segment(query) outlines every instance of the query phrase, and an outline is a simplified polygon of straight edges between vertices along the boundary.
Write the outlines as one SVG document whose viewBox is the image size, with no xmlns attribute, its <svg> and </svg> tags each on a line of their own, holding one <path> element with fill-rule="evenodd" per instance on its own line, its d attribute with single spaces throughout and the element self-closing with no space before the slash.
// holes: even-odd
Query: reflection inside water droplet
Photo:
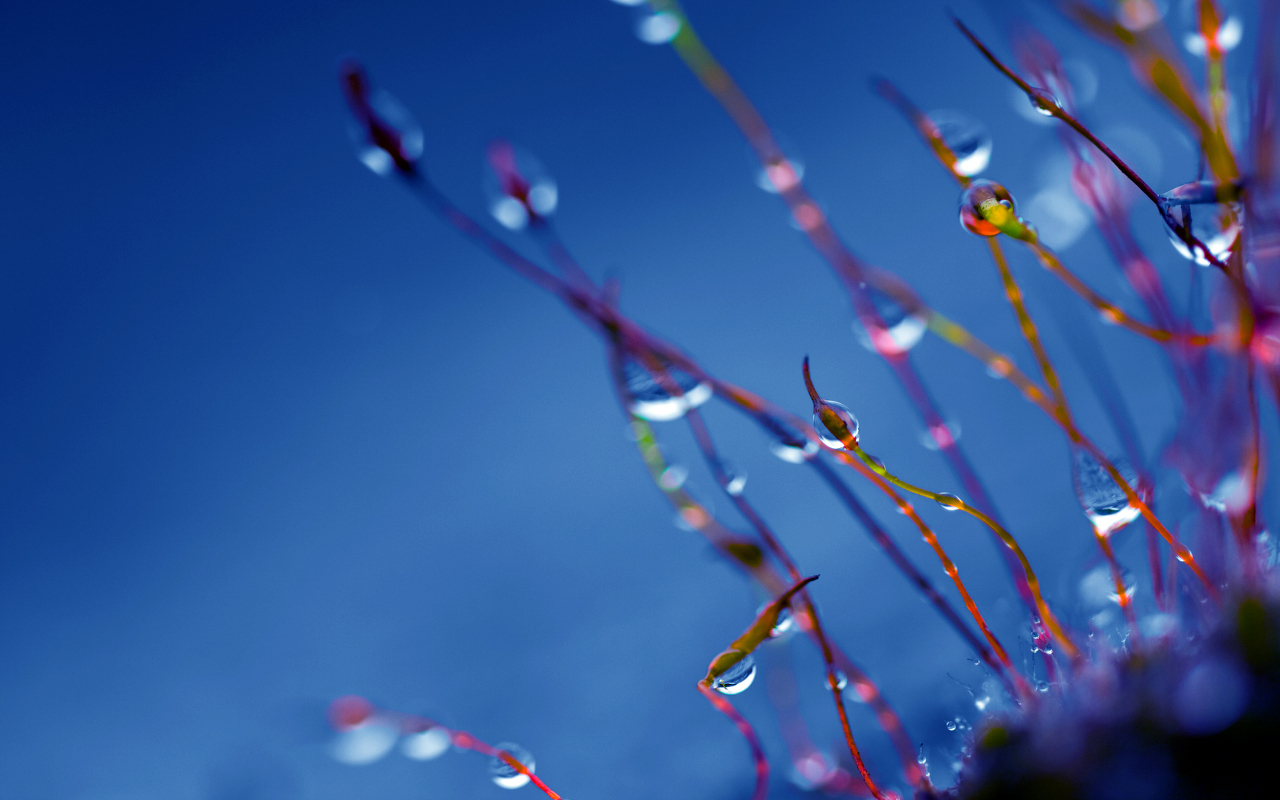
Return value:
<svg viewBox="0 0 1280 800">
<path fill-rule="evenodd" d="M 936 500 L 941 507 L 945 510 L 952 511 L 956 511 L 961 509 L 963 505 L 963 501 L 958 496 L 951 493 L 939 493 Z"/>
<path fill-rule="evenodd" d="M 489 759 L 489 773 L 494 783 L 503 788 L 510 789 L 517 789 L 529 783 L 530 779 L 529 775 L 522 773 L 505 760 L 496 755 Z M 535 760 L 529 752 L 518 744 L 507 742 L 496 745 L 497 749 L 504 751 L 521 764 L 532 774 L 535 770 Z"/>
<path fill-rule="evenodd" d="M 1201 266 L 1209 266 L 1211 262 L 1199 247 L 1191 247 L 1174 228 L 1174 223 L 1187 230 L 1207 248 L 1212 256 L 1220 261 L 1227 259 L 1238 240 L 1241 232 L 1242 209 L 1239 203 L 1232 200 L 1219 202 L 1219 189 L 1212 181 L 1188 183 L 1161 195 L 1161 203 L 1171 219 L 1166 221 L 1166 232 L 1172 245 L 1180 255 Z M 1221 193 L 1230 198 L 1234 192 L 1228 188 Z"/>
<path fill-rule="evenodd" d="M 712 687 L 723 694 L 732 695 L 743 692 L 753 683 L 756 673 L 756 664 L 754 659 L 749 653 L 745 658 L 730 667 L 727 671 L 713 679 Z"/>
<path fill-rule="evenodd" d="M 668 367 L 666 375 L 684 394 L 674 397 L 641 365 L 631 358 L 622 362 L 626 391 L 631 399 L 629 410 L 637 416 L 650 421 L 668 421 L 681 418 L 689 409 L 699 407 L 712 397 L 714 393 L 710 383 L 701 382 L 687 373 L 675 367 Z"/>
</svg>

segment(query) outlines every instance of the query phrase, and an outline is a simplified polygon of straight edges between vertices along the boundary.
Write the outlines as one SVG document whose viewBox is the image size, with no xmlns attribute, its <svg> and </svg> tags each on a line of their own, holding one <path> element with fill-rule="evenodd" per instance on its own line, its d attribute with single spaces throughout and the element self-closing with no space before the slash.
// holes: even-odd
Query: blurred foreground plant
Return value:
<svg viewBox="0 0 1280 800">
<path fill-rule="evenodd" d="M 617 0 L 638 7 L 637 35 L 651 44 L 669 44 L 740 129 L 761 165 L 760 184 L 776 195 L 846 289 L 866 345 L 888 364 L 963 491 L 963 496 L 922 487 L 862 448 L 855 414 L 819 393 L 807 357 L 799 374 L 814 409 L 811 422 L 710 373 L 674 345 L 650 334 L 619 310 L 617 282 L 594 283 L 555 231 L 557 188 L 533 158 L 502 140 L 488 148 L 490 211 L 502 227 L 526 231 L 542 247 L 545 264 L 529 259 L 456 206 L 427 176 L 422 135 L 407 110 L 372 85 L 360 64 L 344 61 L 340 72 L 360 159 L 378 174 L 394 176 L 444 221 L 560 301 L 604 342 L 616 395 L 631 424 L 640 457 L 679 518 L 770 598 L 747 630 L 714 659 L 697 688 L 747 738 L 756 770 L 755 800 L 769 792 L 769 764 L 753 727 L 726 698 L 749 688 L 757 671 L 753 650 L 795 627 L 820 651 L 849 756 L 833 763 L 814 746 L 795 708 L 780 708 L 794 771 L 806 789 L 882 798 L 898 796 L 863 763 L 844 705 L 848 688 L 871 707 L 899 757 L 901 776 L 916 796 L 1003 797 L 1254 797 L 1270 783 L 1258 768 L 1280 738 L 1280 611 L 1274 549 L 1260 510 L 1264 453 L 1259 392 L 1280 403 L 1280 198 L 1277 193 L 1277 66 L 1280 2 L 1262 3 L 1246 136 L 1233 142 L 1228 126 L 1227 53 L 1240 41 L 1242 22 L 1210 0 L 1192 2 L 1193 31 L 1182 44 L 1206 65 L 1203 89 L 1190 76 L 1160 6 L 1152 0 L 1122 0 L 1107 11 L 1077 0 L 1059 2 L 1061 12 L 1124 55 L 1137 79 L 1164 101 L 1200 144 L 1201 174 L 1168 191 L 1159 193 L 1078 119 L 1072 84 L 1053 45 L 1019 19 L 1008 23 L 1015 59 L 1007 64 L 957 20 L 958 31 L 1044 115 L 1056 120 L 1075 190 L 1144 310 L 1132 314 L 1088 285 L 1043 241 L 1034 219 L 1023 218 L 1003 185 L 974 177 L 987 167 L 991 143 L 954 118 L 925 114 L 887 80 L 876 80 L 875 91 L 898 108 L 960 189 L 960 224 L 983 239 L 1037 368 L 1034 376 L 931 307 L 906 282 L 856 257 L 805 188 L 802 171 L 672 0 Z M 937 789 L 897 714 L 865 671 L 827 635 L 802 570 L 747 497 L 744 478 L 723 459 L 699 407 L 715 397 L 763 428 L 781 459 L 811 467 L 901 573 L 968 644 L 1005 697 L 967 741 L 957 785 Z M 1044 598 L 1035 570 L 1002 518 L 912 362 L 911 351 L 926 332 L 933 333 L 1009 383 L 1063 432 L 1071 455 L 1076 493 L 1107 568 L 1106 590 L 1122 614 L 1115 638 L 1103 619 L 1072 631 Z M 1110 456 L 1081 428 L 1005 254 L 1005 244 L 1022 248 L 1103 318 L 1159 345 L 1183 403 L 1181 423 L 1159 462 L 1148 458 L 1137 444 L 1128 412 L 1102 366 L 1091 375 L 1124 453 Z M 1039 663 L 1019 668 L 984 616 L 937 535 L 912 506 L 911 494 L 975 517 L 990 531 L 1023 605 Z M 358 698 L 342 698 L 332 709 L 345 761 L 384 751 L 403 735 L 406 755 L 430 759 L 453 746 L 489 755 L 493 780 L 507 789 L 533 783 L 554 799 L 560 796 L 534 775 L 534 759 L 516 745 L 492 746 L 421 717 L 377 710 Z M 1133 188 L 1162 221 L 1177 252 L 1203 268 L 1213 296 L 1208 313 L 1176 313 L 1160 274 L 1129 230 Z M 685 471 L 665 460 L 651 422 L 683 420 L 726 497 L 751 528 L 736 532 L 684 488 Z M 889 498 L 929 544 L 965 608 L 957 609 L 909 559 L 851 490 L 846 478 L 866 482 Z M 1114 554 L 1113 535 L 1142 520 L 1155 613 L 1139 615 L 1135 586 Z M 1161 472 L 1175 473 L 1197 504 L 1174 525 L 1157 512 L 1155 490 Z"/>
</svg>

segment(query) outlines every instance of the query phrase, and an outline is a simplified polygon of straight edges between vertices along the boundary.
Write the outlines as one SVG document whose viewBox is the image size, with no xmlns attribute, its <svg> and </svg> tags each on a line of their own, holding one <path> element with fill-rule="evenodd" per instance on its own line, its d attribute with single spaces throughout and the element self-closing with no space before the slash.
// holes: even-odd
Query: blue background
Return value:
<svg viewBox="0 0 1280 800">
<path fill-rule="evenodd" d="M 556 3 L 475 0 L 465 3 L 31 3 L 7 9 L 0 132 L 0 460 L 0 797 L 93 800 L 280 798 L 505 798 L 474 753 L 352 768 L 329 757 L 325 704 L 346 692 L 532 750 L 547 782 L 570 798 L 745 797 L 752 778 L 742 739 L 693 689 L 709 660 L 746 626 L 759 599 L 695 535 L 678 530 L 625 435 L 599 343 L 554 301 L 493 262 L 351 157 L 334 69 L 339 54 L 354 53 L 424 124 L 427 170 L 462 207 L 483 215 L 480 175 L 485 142 L 506 135 L 536 153 L 560 182 L 560 229 L 593 276 L 619 275 L 627 313 L 685 348 L 716 374 L 805 414 L 800 358 L 810 354 L 820 388 L 859 414 L 865 446 L 906 477 L 940 490 L 959 490 L 940 460 L 919 445 L 920 424 L 886 369 L 851 336 L 848 301 L 773 198 L 757 189 L 743 140 L 669 50 L 637 41 L 628 9 L 602 0 Z M 951 28 L 941 2 L 689 0 L 700 33 L 807 164 L 807 183 L 858 254 L 907 278 L 936 306 L 1030 367 L 983 245 L 955 223 L 956 188 L 896 114 L 866 88 L 871 73 L 888 75 L 925 108 L 957 108 L 985 122 L 996 137 L 990 176 L 1024 199 L 1061 178 L 1053 129 L 1024 118 L 1004 83 Z M 982 683 L 962 644 L 914 594 L 808 471 L 769 456 L 765 436 L 718 406 L 708 416 L 728 456 L 750 473 L 747 492 L 810 573 L 831 632 L 878 680 L 944 783 L 962 740 L 943 721 L 977 716 L 965 687 Z M 1066 446 L 1045 418 L 967 357 L 927 339 L 915 359 L 1066 619 L 1085 623 L 1077 584 L 1096 560 L 1088 527 L 1071 493 Z M 1100 81 L 1087 121 L 1147 136 L 1147 177 L 1161 190 L 1195 178 L 1195 154 L 1169 116 L 1135 87 L 1122 60 L 1046 14 L 1035 14 L 1063 51 L 1085 61 Z M 1028 655 L 1022 615 L 986 534 L 975 521 L 924 509 L 1020 664 Z M 1170 431 L 1176 402 L 1156 348 L 1094 324 L 1154 455 Z M 1020 253 L 1013 259 L 1087 429 L 1116 446 L 1047 306 L 1074 301 Z M 816 742 L 834 747 L 838 731 L 812 647 L 792 643 Z M 1137 309 L 1093 233 L 1065 251 L 1069 264 L 1105 293 Z M 781 797 L 788 768 L 762 683 L 734 700 L 766 737 Z M 1149 209 L 1139 207 L 1135 229 L 1182 298 L 1188 274 Z M 941 570 L 908 523 L 862 486 L 859 492 L 927 574 L 943 585 Z M 726 511 L 680 424 L 658 426 L 669 456 L 694 468 L 689 487 Z M 854 727 L 877 775 L 900 787 L 894 757 L 865 707 L 853 706 Z M 1007 55 L 1000 29 L 982 3 L 949 3 Z M 1139 540 L 1132 534 L 1120 548 L 1147 590 Z"/>
</svg>

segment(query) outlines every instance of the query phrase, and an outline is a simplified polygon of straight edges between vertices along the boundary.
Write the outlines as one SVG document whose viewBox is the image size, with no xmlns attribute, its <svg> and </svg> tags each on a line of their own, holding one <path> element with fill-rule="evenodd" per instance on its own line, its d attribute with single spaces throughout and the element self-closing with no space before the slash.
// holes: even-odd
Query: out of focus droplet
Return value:
<svg viewBox="0 0 1280 800">
<path fill-rule="evenodd" d="M 956 158 L 954 168 L 957 173 L 970 177 L 981 173 L 989 164 L 993 148 L 993 141 L 986 127 L 976 120 L 958 111 L 948 110 L 933 111 L 928 115 L 937 127 L 944 141 Z"/>
<path fill-rule="evenodd" d="M 1242 210 L 1239 202 L 1219 202 L 1219 187 L 1210 180 L 1185 184 L 1160 196 L 1162 204 L 1175 222 L 1190 230 L 1192 235 L 1207 247 L 1212 256 L 1220 261 L 1226 259 L 1237 242 L 1241 231 Z M 1201 266 L 1209 266 L 1210 262 L 1197 247 L 1193 251 L 1170 224 L 1165 232 L 1179 254 Z"/>
<path fill-rule="evenodd" d="M 669 467 L 659 476 L 658 483 L 661 488 L 665 490 L 674 490 L 680 488 L 684 484 L 688 477 L 688 469 L 681 465 L 673 465 Z"/>
<path fill-rule="evenodd" d="M 1027 206 L 1028 219 L 1035 223 L 1039 241 L 1051 249 L 1062 251 L 1073 245 L 1089 227 L 1091 220 L 1088 212 L 1072 194 L 1064 189 L 1052 188 L 1041 191 L 1031 198 Z"/>
<path fill-rule="evenodd" d="M 439 726 L 434 726 L 422 731 L 405 735 L 401 742 L 401 751 L 405 756 L 415 760 L 431 760 L 437 758 L 447 752 L 451 744 L 448 732 Z"/>
<path fill-rule="evenodd" d="M 835 688 L 839 691 L 843 692 L 846 688 L 848 684 L 848 679 L 846 674 L 843 671 L 837 670 L 835 672 L 836 684 Z"/>
<path fill-rule="evenodd" d="M 801 439 L 796 442 L 773 442 L 770 446 L 770 452 L 780 459 L 788 463 L 799 464 L 807 461 L 817 454 L 820 448 L 817 444 L 807 439 Z"/>
<path fill-rule="evenodd" d="M 510 789 L 517 789 L 529 783 L 530 779 L 529 775 L 523 773 L 503 759 L 495 755 L 489 760 L 489 773 L 494 783 L 503 788 Z M 530 774 L 535 771 L 535 760 L 529 752 L 517 744 L 506 742 L 495 746 L 499 749 L 506 752 L 527 769 Z"/>
<path fill-rule="evenodd" d="M 1136 32 L 1145 30 L 1163 18 L 1167 7 L 1166 3 L 1153 0 L 1122 0 L 1117 4 L 1116 13 L 1116 18 L 1120 25 L 1129 31 Z"/>
<path fill-rule="evenodd" d="M 837 431 L 831 431 L 823 421 L 819 412 L 814 412 L 813 417 L 813 426 L 821 441 L 828 446 L 836 449 L 840 449 L 845 447 L 839 436 Z M 844 404 L 833 401 L 824 401 L 827 405 L 844 424 L 847 428 L 849 434 L 856 441 L 858 437 L 859 427 L 857 419 Z"/>
<path fill-rule="evenodd" d="M 1175 694 L 1175 713 L 1183 729 L 1195 735 L 1205 735 L 1217 733 L 1235 721 L 1245 709 L 1250 689 L 1250 680 L 1246 671 L 1232 660 L 1211 656 L 1190 671 L 1182 681 Z"/>
<path fill-rule="evenodd" d="M 713 688 L 723 694 L 732 695 L 745 691 L 754 681 L 756 674 L 756 664 L 754 658 L 749 654 L 744 658 L 735 664 L 722 674 L 713 679 L 712 684 Z"/>
<path fill-rule="evenodd" d="M 1012 197 L 1002 185 L 988 180 L 979 180 L 974 182 L 962 192 L 959 209 L 962 226 L 973 233 L 987 237 L 999 235 L 1000 231 L 995 225 L 985 219 L 984 214 L 996 205 L 1002 206 L 1010 212 L 1014 212 L 1014 202 Z"/>
<path fill-rule="evenodd" d="M 1127 525 L 1139 516 L 1140 510 L 1131 504 L 1126 493 L 1098 461 L 1085 450 L 1078 448 L 1073 452 L 1073 481 L 1078 499 L 1088 519 L 1101 534 L 1107 535 Z M 1126 458 L 1118 457 L 1111 462 L 1131 488 L 1136 482 L 1136 475 Z"/>
<path fill-rule="evenodd" d="M 422 128 L 410 111 L 392 95 L 384 90 L 374 90 L 367 105 L 397 142 L 376 142 L 368 129 L 358 122 L 353 122 L 347 129 L 357 158 L 376 174 L 383 176 L 390 174 L 396 167 L 395 159 L 383 146 L 398 147 L 402 158 L 409 162 L 416 162 L 423 152 L 424 140 Z"/>
<path fill-rule="evenodd" d="M 961 427 L 958 422 L 953 421 L 948 423 L 939 423 L 921 432 L 919 436 L 920 443 L 927 449 L 936 451 L 950 446 L 960 439 Z"/>
<path fill-rule="evenodd" d="M 758 169 L 755 180 L 757 186 L 767 192 L 775 194 L 785 192 L 796 186 L 804 178 L 805 170 L 803 162 L 793 155 L 781 157 Z"/>
<path fill-rule="evenodd" d="M 922 338 L 927 328 L 927 323 L 918 315 L 909 313 L 904 306 L 891 296 L 873 287 L 867 286 L 866 291 L 885 327 L 877 331 L 875 336 L 870 335 L 858 319 L 853 322 L 853 330 L 863 347 L 873 352 L 903 353 L 913 348 Z"/>
<path fill-rule="evenodd" d="M 654 13 L 643 12 L 638 16 L 635 26 L 636 35 L 642 41 L 649 44 L 658 45 L 668 43 L 680 32 L 681 24 L 679 17 L 672 13 L 664 11 Z"/>
<path fill-rule="evenodd" d="M 483 186 L 491 214 L 503 226 L 512 230 L 521 230 L 535 217 L 546 217 L 553 213 L 558 203 L 558 191 L 555 183 L 541 163 L 524 149 L 502 140 L 490 143 L 486 153 L 487 168 L 484 173 Z"/>
<path fill-rule="evenodd" d="M 702 382 L 685 372 L 673 367 L 668 369 L 667 375 L 684 394 L 680 396 L 673 396 L 642 366 L 630 358 L 623 362 L 623 368 L 626 390 L 630 398 L 629 410 L 637 416 L 650 421 L 667 421 L 680 418 L 691 408 L 695 408 L 703 404 L 714 395 L 710 384 Z"/>
<path fill-rule="evenodd" d="M 795 620 L 790 608 L 784 607 L 779 613 L 777 621 L 769 633 L 770 638 L 776 638 L 783 637 L 794 631 L 795 627 Z M 756 612 L 757 616 L 765 610 L 770 603 L 767 601 L 759 606 Z"/>
<path fill-rule="evenodd" d="M 394 746 L 399 736 L 397 728 L 374 718 L 366 722 L 340 732 L 330 745 L 330 753 L 335 760 L 349 765 L 363 765 L 375 762 L 386 756 Z"/>
<path fill-rule="evenodd" d="M 1240 42 L 1243 36 L 1243 23 L 1239 17 L 1234 15 L 1228 17 L 1221 25 L 1215 35 L 1215 43 L 1220 51 L 1227 52 L 1234 49 Z M 1204 56 L 1208 49 L 1208 43 L 1200 31 L 1195 31 L 1184 35 L 1183 44 L 1187 51 L 1193 55 Z"/>
<path fill-rule="evenodd" d="M 724 465 L 724 470 L 728 479 L 726 482 L 725 489 L 727 493 L 733 496 L 740 496 L 744 490 L 746 485 L 748 476 L 745 470 L 728 465 Z"/>
</svg>

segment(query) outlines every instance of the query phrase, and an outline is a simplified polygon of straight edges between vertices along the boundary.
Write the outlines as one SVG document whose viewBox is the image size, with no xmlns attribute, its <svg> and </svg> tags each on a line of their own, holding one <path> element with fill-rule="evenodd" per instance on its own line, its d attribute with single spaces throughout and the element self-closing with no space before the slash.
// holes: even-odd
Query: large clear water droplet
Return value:
<svg viewBox="0 0 1280 800">
<path fill-rule="evenodd" d="M 1073 480 L 1078 499 L 1088 519 L 1100 533 L 1109 534 L 1123 527 L 1138 517 L 1140 513 L 1139 509 L 1131 505 L 1125 492 L 1095 458 L 1083 449 L 1076 449 L 1073 458 Z M 1110 459 L 1119 473 L 1132 488 L 1136 482 L 1136 474 L 1125 457 Z"/>
<path fill-rule="evenodd" d="M 874 339 L 857 319 L 853 323 L 853 330 L 862 346 L 872 352 L 879 352 L 876 344 L 878 340 L 881 349 L 896 353 L 906 352 L 914 347 L 922 338 L 927 328 L 927 323 L 922 317 L 908 312 L 906 308 L 893 297 L 873 287 L 867 286 L 865 290 L 885 327 Z"/>
<path fill-rule="evenodd" d="M 521 772 L 504 760 L 495 755 L 489 760 L 489 773 L 494 783 L 503 788 L 510 789 L 516 789 L 528 784 L 530 780 L 529 776 Z M 533 757 L 526 749 L 515 743 L 506 742 L 496 745 L 497 749 L 505 751 L 526 768 L 530 774 L 535 771 L 535 761 Z"/>
<path fill-rule="evenodd" d="M 823 443 L 830 447 L 838 449 L 845 448 L 844 444 L 839 437 L 838 432 L 830 430 L 823 421 L 819 412 L 814 412 L 813 417 L 813 427 Z M 858 420 L 844 404 L 833 401 L 824 401 L 827 405 L 846 426 L 850 435 L 857 441 L 859 430 Z"/>
<path fill-rule="evenodd" d="M 1215 259 L 1222 261 L 1228 257 L 1239 239 L 1243 212 L 1239 203 L 1235 201 L 1236 191 L 1230 187 L 1222 189 L 1210 180 L 1185 184 L 1161 195 L 1161 203 L 1173 221 L 1190 230 L 1192 235 L 1206 246 Z M 1166 220 L 1166 233 L 1179 254 L 1201 266 L 1209 266 L 1211 262 L 1198 247 L 1193 250 Z"/>
<path fill-rule="evenodd" d="M 526 150 L 503 140 L 490 143 L 486 153 L 487 168 L 484 173 L 483 188 L 491 215 L 503 226 L 512 230 L 524 229 L 533 219 L 546 217 L 553 213 L 558 203 L 558 192 L 556 184 L 542 164 Z"/>
<path fill-rule="evenodd" d="M 396 170 L 396 159 L 387 148 L 397 149 L 402 160 L 408 162 L 416 162 L 423 152 L 424 140 L 422 128 L 413 115 L 399 100 L 384 90 L 379 89 L 373 91 L 368 101 L 369 110 L 378 118 L 372 123 L 380 127 L 377 132 L 371 131 L 358 121 L 353 121 L 348 128 L 348 133 L 357 158 L 377 175 L 385 176 Z"/>
<path fill-rule="evenodd" d="M 944 141 L 956 158 L 954 168 L 957 173 L 970 177 L 981 173 L 989 164 L 993 148 L 993 140 L 985 126 L 976 120 L 958 111 L 950 110 L 933 111 L 928 115 L 937 127 Z"/>
<path fill-rule="evenodd" d="M 983 179 L 975 181 L 962 192 L 959 209 L 962 226 L 973 233 L 987 237 L 999 235 L 1000 230 L 984 218 L 983 211 L 996 204 L 1005 206 L 1010 212 L 1014 212 L 1014 199 L 1002 185 L 995 182 Z"/>
<path fill-rule="evenodd" d="M 642 366 L 630 358 L 623 362 L 624 379 L 627 393 L 630 397 L 629 410 L 637 416 L 650 421 L 667 421 L 681 418 L 689 409 L 699 407 L 712 397 L 714 393 L 710 383 L 699 382 L 696 378 L 677 368 L 669 367 L 666 374 L 684 394 L 674 397 Z"/>
<path fill-rule="evenodd" d="M 754 681 L 756 674 L 756 664 L 754 659 L 749 653 L 745 658 L 730 667 L 727 671 L 713 679 L 712 687 L 723 694 L 730 695 L 738 694 L 746 690 Z"/>
<path fill-rule="evenodd" d="M 438 726 L 433 726 L 422 731 L 405 735 L 401 743 L 401 751 L 406 757 L 416 760 L 432 760 L 446 753 L 452 744 L 447 730 Z"/>
</svg>

